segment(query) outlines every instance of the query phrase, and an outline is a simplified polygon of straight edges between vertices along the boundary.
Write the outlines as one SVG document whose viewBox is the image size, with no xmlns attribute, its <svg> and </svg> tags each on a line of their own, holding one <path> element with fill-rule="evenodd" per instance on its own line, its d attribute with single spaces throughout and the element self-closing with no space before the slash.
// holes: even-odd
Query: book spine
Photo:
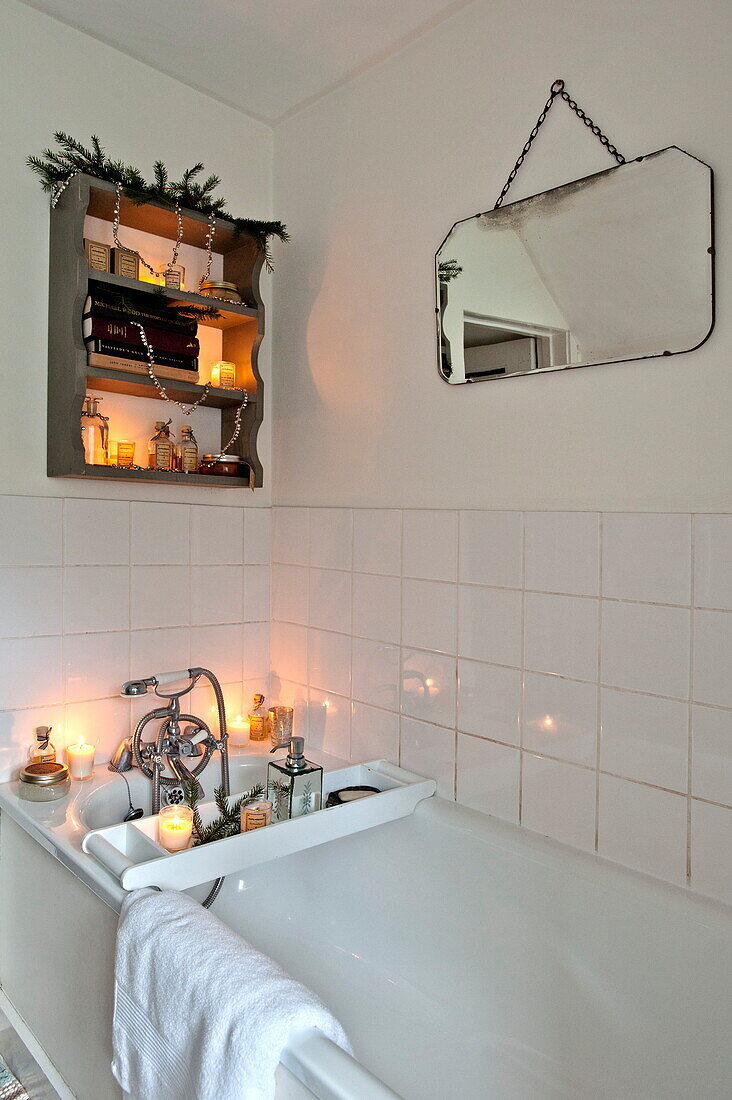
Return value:
<svg viewBox="0 0 732 1100">
<path fill-rule="evenodd" d="M 84 311 L 84 316 L 92 315 L 101 316 L 123 321 L 137 320 L 141 323 L 148 323 L 160 329 L 195 336 L 197 329 L 197 321 L 193 318 L 176 317 L 172 310 L 168 313 L 163 307 L 158 311 L 150 308 L 145 304 L 135 301 L 134 306 L 127 308 L 95 291 L 87 296 Z"/>
<path fill-rule="evenodd" d="M 149 362 L 147 352 L 143 346 L 136 347 L 115 341 L 99 339 L 91 339 L 86 341 L 87 350 L 91 352 L 125 358 L 145 363 Z M 156 365 L 158 364 L 184 370 L 197 371 L 198 363 L 196 357 L 167 352 L 153 350 L 153 358 Z"/>
<path fill-rule="evenodd" d="M 124 321 L 92 315 L 83 319 L 83 339 L 103 339 L 134 346 L 139 348 L 143 346 L 140 331 L 130 320 Z M 184 334 L 158 329 L 140 322 L 143 326 L 147 340 L 154 350 L 195 357 L 199 355 L 199 343 L 197 338 Z"/>
<path fill-rule="evenodd" d="M 121 357 L 92 352 L 88 352 L 87 363 L 89 369 L 103 369 L 124 372 L 131 374 L 148 377 L 148 374 L 145 363 Z M 162 379 L 181 381 L 196 384 L 200 381 L 198 371 L 183 370 L 156 364 L 156 374 Z"/>
</svg>

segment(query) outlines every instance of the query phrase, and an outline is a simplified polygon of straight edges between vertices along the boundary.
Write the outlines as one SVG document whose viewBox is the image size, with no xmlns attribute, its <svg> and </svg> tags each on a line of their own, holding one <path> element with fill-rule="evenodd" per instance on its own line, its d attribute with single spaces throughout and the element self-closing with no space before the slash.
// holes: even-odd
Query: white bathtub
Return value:
<svg viewBox="0 0 732 1100">
<path fill-rule="evenodd" d="M 728 1100 L 732 1092 L 732 916 L 728 909 L 433 797 L 420 804 L 412 816 L 229 876 L 213 910 L 218 916 L 321 995 L 350 1033 L 359 1062 L 329 1058 L 317 1045 L 291 1056 L 298 1077 L 307 1061 L 313 1095 L 358 1099 L 395 1093 L 407 1100 L 440 1100 L 457 1097 L 497 1100 L 612 1100 Z M 35 837 L 54 844 L 64 869 L 28 837 L 12 788 L 2 789 L 2 946 L 0 963 L 3 985 L 81 1100 L 103 1100 L 120 1095 L 108 1074 L 103 1092 L 100 1075 L 108 1062 L 114 891 L 78 847 L 86 826 L 103 824 L 122 781 L 110 775 L 111 783 L 85 791 L 54 830 L 36 822 Z M 28 967 L 12 957 L 38 934 L 46 914 L 65 953 L 64 968 L 81 968 L 61 1004 L 28 985 Z M 95 1047 L 93 1072 L 69 1071 L 62 1046 L 72 1044 L 81 1011 Z M 280 1074 L 278 1096 L 310 1095 L 285 1069 Z M 65 912 L 76 906 L 79 922 L 54 923 L 53 912 Z M 68 946 L 92 938 L 89 956 Z"/>
</svg>

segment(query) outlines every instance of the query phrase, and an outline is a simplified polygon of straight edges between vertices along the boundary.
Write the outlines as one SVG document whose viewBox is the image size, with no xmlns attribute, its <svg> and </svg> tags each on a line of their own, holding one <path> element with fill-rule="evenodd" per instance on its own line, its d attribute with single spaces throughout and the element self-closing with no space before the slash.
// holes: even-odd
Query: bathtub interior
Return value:
<svg viewBox="0 0 732 1100">
<path fill-rule="evenodd" d="M 594 861 L 501 841 L 502 833 L 464 827 L 466 813 L 432 798 L 409 817 L 229 877 L 214 912 L 319 994 L 348 1029 L 360 1061 L 407 1100 L 460 1095 L 513 1099 L 593 1096 L 616 1100 L 726 1096 L 732 1069 L 728 991 L 732 946 L 728 923 L 706 920 L 707 907 L 670 890 L 660 905 L 658 887 L 626 873 L 616 876 Z"/>
</svg>

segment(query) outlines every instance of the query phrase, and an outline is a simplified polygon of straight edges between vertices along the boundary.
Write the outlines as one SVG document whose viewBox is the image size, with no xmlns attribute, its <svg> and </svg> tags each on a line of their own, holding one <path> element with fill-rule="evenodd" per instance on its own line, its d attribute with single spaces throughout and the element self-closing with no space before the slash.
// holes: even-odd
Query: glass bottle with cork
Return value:
<svg viewBox="0 0 732 1100">
<path fill-rule="evenodd" d="M 40 726 L 36 728 L 36 740 L 29 750 L 28 758 L 30 763 L 51 763 L 56 761 L 56 751 L 54 746 L 50 741 L 50 737 L 51 727 L 44 726 Z"/>
<path fill-rule="evenodd" d="M 177 466 L 180 471 L 184 473 L 193 473 L 197 472 L 199 464 L 199 451 L 197 442 L 190 424 L 183 424 L 181 427 L 181 439 L 177 448 Z"/>
<path fill-rule="evenodd" d="M 109 418 L 102 415 L 98 408 L 102 399 L 86 395 L 81 415 L 81 430 L 85 456 L 85 462 L 90 465 L 108 465 L 109 457 L 108 447 L 109 443 Z"/>
<path fill-rule="evenodd" d="M 264 694 L 254 694 L 253 708 L 249 715 L 250 739 L 252 741 L 259 742 L 266 741 L 269 735 L 268 718 L 267 712 L 263 706 L 265 698 Z"/>
<path fill-rule="evenodd" d="M 148 444 L 148 468 L 164 471 L 173 469 L 175 456 L 174 443 L 171 437 L 170 428 L 171 421 L 155 421 L 155 431 Z"/>
</svg>

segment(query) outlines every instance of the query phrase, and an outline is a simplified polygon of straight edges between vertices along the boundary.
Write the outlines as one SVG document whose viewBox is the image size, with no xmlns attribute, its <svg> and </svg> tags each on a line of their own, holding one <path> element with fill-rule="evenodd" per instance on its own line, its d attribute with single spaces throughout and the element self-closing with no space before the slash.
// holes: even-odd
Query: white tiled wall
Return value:
<svg viewBox="0 0 732 1100">
<path fill-rule="evenodd" d="M 383 756 L 436 779 L 442 795 L 587 850 L 732 903 L 732 516 L 411 510 L 278 508 L 274 510 L 272 664 L 274 693 L 294 706 L 311 742 L 353 759 Z"/>
<path fill-rule="evenodd" d="M 247 708 L 253 691 L 266 690 L 269 670 L 270 564 L 270 509 L 94 500 L 0 496 L 0 780 L 8 780 L 24 758 L 37 724 L 53 725 L 57 748 L 82 735 L 98 748 L 98 759 L 107 759 L 144 704 L 119 699 L 119 687 L 129 678 L 196 664 L 211 667 L 223 681 L 230 713 Z"/>
</svg>

